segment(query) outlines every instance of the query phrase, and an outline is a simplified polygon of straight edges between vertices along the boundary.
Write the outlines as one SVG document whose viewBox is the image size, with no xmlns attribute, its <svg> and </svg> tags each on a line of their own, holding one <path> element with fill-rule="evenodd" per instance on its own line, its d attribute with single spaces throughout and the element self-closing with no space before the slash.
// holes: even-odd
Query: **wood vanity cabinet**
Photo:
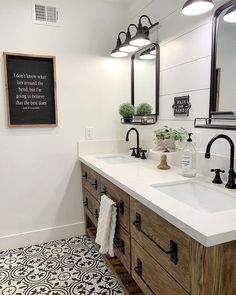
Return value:
<svg viewBox="0 0 236 295">
<path fill-rule="evenodd" d="M 107 256 L 104 257 L 109 266 L 116 276 L 127 294 L 140 295 L 138 294 L 175 295 L 236 295 L 236 241 L 207 248 L 199 243 L 151 210 L 130 196 L 125 192 L 87 166 L 82 163 L 82 177 L 84 207 L 86 219 L 86 227 L 88 235 L 93 239 L 96 234 L 96 229 L 101 195 L 105 194 L 117 203 L 118 218 L 114 243 L 114 250 L 116 257 L 112 258 Z"/>
</svg>

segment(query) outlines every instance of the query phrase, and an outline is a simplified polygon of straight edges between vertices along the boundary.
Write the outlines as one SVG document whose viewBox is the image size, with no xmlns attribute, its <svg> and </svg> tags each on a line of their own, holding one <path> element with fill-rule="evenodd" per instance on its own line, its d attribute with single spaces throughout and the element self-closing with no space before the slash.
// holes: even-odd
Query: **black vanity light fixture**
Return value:
<svg viewBox="0 0 236 295">
<path fill-rule="evenodd" d="M 137 26 L 134 24 L 130 24 L 128 27 L 126 35 L 126 38 L 123 44 L 122 43 L 119 49 L 119 50 L 123 52 L 130 53 L 134 52 L 138 50 L 138 47 L 130 44 L 130 41 L 132 37 L 131 36 L 130 29 L 132 26 L 136 28 L 137 31 Z"/>
<path fill-rule="evenodd" d="M 143 60 L 151 60 L 156 59 L 156 56 L 152 54 L 150 54 L 150 50 L 149 52 L 145 52 L 141 54 L 139 58 Z"/>
<path fill-rule="evenodd" d="M 120 48 L 122 44 L 120 36 L 121 34 L 125 34 L 126 37 L 126 33 L 122 31 L 118 34 L 117 43 L 115 49 L 113 49 L 110 55 L 113 57 L 124 57 L 128 56 L 128 53 L 120 51 Z"/>
<path fill-rule="evenodd" d="M 225 22 L 234 23 L 236 23 L 236 4 L 234 4 L 225 14 L 223 18 Z"/>
<path fill-rule="evenodd" d="M 156 50 L 155 46 L 153 47 L 152 47 L 148 49 L 141 53 L 139 58 L 143 60 L 151 60 L 156 59 Z"/>
<path fill-rule="evenodd" d="M 213 0 L 187 0 L 182 9 L 182 13 L 185 15 L 191 16 L 198 15 L 205 13 L 213 9 L 214 5 Z"/>
<path fill-rule="evenodd" d="M 135 36 L 130 40 L 130 44 L 134 46 L 146 46 L 150 44 L 151 44 L 151 42 L 149 38 L 149 31 L 153 28 L 159 24 L 159 22 L 157 22 L 153 24 L 152 23 L 150 19 L 147 15 L 142 15 L 139 19 L 138 27 L 137 28 L 137 32 Z M 143 26 L 142 23 L 142 19 L 145 18 L 148 20 L 148 21 L 150 25 L 149 27 L 147 26 Z"/>
<path fill-rule="evenodd" d="M 150 53 L 151 55 L 155 55 L 156 57 L 156 47 L 154 45 L 151 49 L 150 47 Z"/>
</svg>

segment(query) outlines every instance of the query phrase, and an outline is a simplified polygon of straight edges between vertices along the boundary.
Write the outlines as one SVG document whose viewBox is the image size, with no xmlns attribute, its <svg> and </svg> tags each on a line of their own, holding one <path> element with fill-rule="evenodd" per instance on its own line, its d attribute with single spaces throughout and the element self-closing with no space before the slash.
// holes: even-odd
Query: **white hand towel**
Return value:
<svg viewBox="0 0 236 295">
<path fill-rule="evenodd" d="M 110 253 L 108 254 L 113 257 L 114 255 L 113 244 L 115 232 L 116 224 L 117 213 L 117 209 L 114 205 L 116 204 L 112 200 L 105 195 L 102 195 L 101 199 L 99 215 L 97 231 L 95 242 L 101 246 L 99 252 L 102 254 Z"/>
</svg>

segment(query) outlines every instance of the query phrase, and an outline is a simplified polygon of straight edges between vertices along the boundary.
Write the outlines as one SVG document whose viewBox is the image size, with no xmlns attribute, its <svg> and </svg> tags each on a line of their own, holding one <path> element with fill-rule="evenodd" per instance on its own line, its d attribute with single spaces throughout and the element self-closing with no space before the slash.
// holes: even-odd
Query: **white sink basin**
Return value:
<svg viewBox="0 0 236 295">
<path fill-rule="evenodd" d="M 199 211 L 203 212 L 212 213 L 224 211 L 236 208 L 236 193 L 234 197 L 234 195 L 230 193 L 226 192 L 221 192 L 221 190 L 215 189 L 210 186 L 196 182 L 187 182 L 183 183 L 179 183 L 164 185 L 151 185 L 152 187 L 165 194 L 177 200 L 190 206 Z"/>
<path fill-rule="evenodd" d="M 135 162 L 135 159 L 128 156 L 122 155 L 112 155 L 110 156 L 103 156 L 95 157 L 100 160 L 101 160 L 106 163 L 109 164 L 123 164 L 128 163 Z"/>
</svg>

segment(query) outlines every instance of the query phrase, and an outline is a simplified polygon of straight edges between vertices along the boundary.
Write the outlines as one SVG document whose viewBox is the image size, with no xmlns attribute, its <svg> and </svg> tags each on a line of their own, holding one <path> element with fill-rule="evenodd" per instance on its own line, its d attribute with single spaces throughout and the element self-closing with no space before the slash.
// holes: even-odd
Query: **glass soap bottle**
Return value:
<svg viewBox="0 0 236 295">
<path fill-rule="evenodd" d="M 183 176 L 188 177 L 195 177 L 197 172 L 196 169 L 196 150 L 192 142 L 192 137 L 191 139 L 192 133 L 189 133 L 188 136 L 187 143 L 183 150 L 182 163 L 182 172 Z"/>
</svg>

